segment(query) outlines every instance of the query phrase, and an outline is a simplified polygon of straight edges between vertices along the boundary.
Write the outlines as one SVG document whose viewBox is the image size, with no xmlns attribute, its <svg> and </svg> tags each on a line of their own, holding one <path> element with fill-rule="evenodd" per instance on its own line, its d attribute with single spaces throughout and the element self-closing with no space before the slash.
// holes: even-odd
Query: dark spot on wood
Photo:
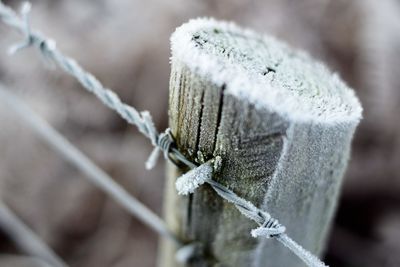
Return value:
<svg viewBox="0 0 400 267">
<path fill-rule="evenodd" d="M 265 76 L 266 75 L 271 72 L 274 73 L 276 73 L 276 70 L 273 68 L 267 67 L 267 70 L 266 70 L 261 74 Z"/>
</svg>

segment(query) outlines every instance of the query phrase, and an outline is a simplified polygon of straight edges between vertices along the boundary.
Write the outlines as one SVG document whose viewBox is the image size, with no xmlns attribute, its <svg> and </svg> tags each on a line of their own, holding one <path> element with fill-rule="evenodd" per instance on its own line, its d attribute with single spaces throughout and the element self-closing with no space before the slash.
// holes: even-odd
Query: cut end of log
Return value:
<svg viewBox="0 0 400 267">
<path fill-rule="evenodd" d="M 266 109 L 295 121 L 312 121 L 322 123 L 357 123 L 361 118 L 362 108 L 352 89 L 345 84 L 336 73 L 332 73 L 326 66 L 312 58 L 303 51 L 296 50 L 270 36 L 260 35 L 250 30 L 241 28 L 231 23 L 217 21 L 213 19 L 200 18 L 192 20 L 178 28 L 171 37 L 172 49 L 172 56 L 171 61 L 175 64 L 183 64 L 193 72 L 205 78 L 218 86 L 225 86 L 225 92 L 234 96 L 246 99 L 257 108 Z"/>
</svg>

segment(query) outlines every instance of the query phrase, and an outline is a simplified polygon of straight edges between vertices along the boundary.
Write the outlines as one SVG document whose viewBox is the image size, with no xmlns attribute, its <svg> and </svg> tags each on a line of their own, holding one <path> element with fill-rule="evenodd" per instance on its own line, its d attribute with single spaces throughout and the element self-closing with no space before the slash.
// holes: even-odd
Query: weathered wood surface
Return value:
<svg viewBox="0 0 400 267">
<path fill-rule="evenodd" d="M 191 22 L 176 31 L 172 39 L 172 66 L 170 86 L 170 125 L 179 149 L 192 161 L 199 161 L 199 155 L 207 160 L 219 155 L 223 160 L 222 170 L 215 179 L 257 206 L 265 209 L 286 226 L 288 235 L 312 252 L 318 254 L 322 252 L 334 211 L 343 175 L 349 154 L 352 135 L 361 115 L 361 107 L 349 88 L 330 77 L 321 77 L 321 85 L 315 85 L 312 75 L 314 69 L 320 77 L 321 66 L 312 66 L 311 59 L 302 54 L 297 54 L 275 40 L 263 39 L 252 33 L 242 31 L 233 26 L 205 20 Z M 205 256 L 201 259 L 195 259 L 187 266 L 268 266 L 275 267 L 302 266 L 301 262 L 277 241 L 251 238 L 250 231 L 257 226 L 237 211 L 234 206 L 221 199 L 208 185 L 203 185 L 193 194 L 187 197 L 177 196 L 174 184 L 176 178 L 185 170 L 169 166 L 166 194 L 166 219 L 169 226 L 186 242 L 197 241 L 203 244 Z M 174 248 L 169 245 L 163 245 L 160 266 L 178 266 L 174 258 Z"/>
</svg>

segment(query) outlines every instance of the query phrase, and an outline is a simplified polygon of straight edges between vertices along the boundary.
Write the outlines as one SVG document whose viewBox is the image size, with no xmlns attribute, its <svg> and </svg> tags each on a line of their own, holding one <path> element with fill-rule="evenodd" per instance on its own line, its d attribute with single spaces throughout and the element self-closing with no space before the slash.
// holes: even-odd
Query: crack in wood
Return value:
<svg viewBox="0 0 400 267">
<path fill-rule="evenodd" d="M 206 92 L 202 91 L 200 99 L 200 106 L 199 121 L 197 130 L 196 145 L 195 144 L 196 156 L 199 151 L 201 152 L 199 148 L 201 132 L 203 119 L 204 101 L 204 97 L 205 93 Z"/>
<path fill-rule="evenodd" d="M 214 141 L 213 154 L 215 156 L 216 149 L 217 143 L 218 134 L 220 129 L 220 123 L 221 125 L 223 106 L 224 102 L 224 98 L 226 86 L 226 84 L 223 84 L 221 87 L 219 103 L 218 110 L 217 120 L 216 125 L 216 129 L 214 137 Z"/>
</svg>

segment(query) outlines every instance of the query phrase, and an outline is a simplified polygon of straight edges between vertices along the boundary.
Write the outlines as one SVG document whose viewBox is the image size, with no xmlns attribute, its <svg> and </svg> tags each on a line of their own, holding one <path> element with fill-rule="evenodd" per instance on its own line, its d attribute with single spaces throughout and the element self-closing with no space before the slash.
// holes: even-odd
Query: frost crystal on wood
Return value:
<svg viewBox="0 0 400 267">
<path fill-rule="evenodd" d="M 184 195 L 186 195 L 192 193 L 201 185 L 212 178 L 213 169 L 211 165 L 212 164 L 204 164 L 186 173 L 177 179 L 176 184 L 176 188 L 179 194 Z"/>
</svg>

